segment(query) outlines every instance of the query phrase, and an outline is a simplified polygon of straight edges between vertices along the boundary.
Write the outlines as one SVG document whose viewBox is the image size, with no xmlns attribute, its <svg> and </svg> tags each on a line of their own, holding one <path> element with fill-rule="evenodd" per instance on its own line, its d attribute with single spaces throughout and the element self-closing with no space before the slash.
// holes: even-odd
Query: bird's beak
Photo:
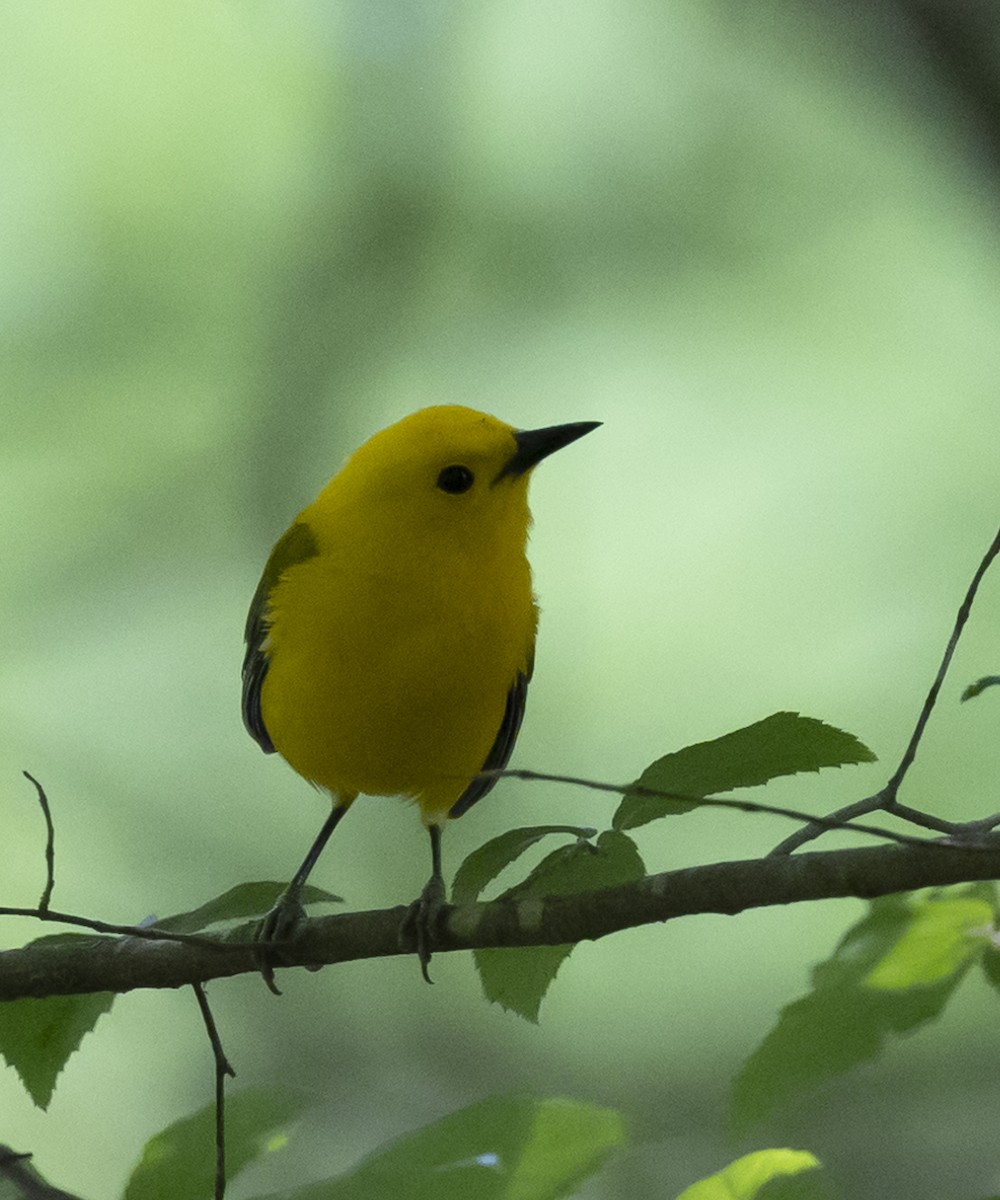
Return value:
<svg viewBox="0 0 1000 1200">
<path fill-rule="evenodd" d="M 590 421 L 573 423 L 530 430 L 516 430 L 514 436 L 517 448 L 513 456 L 507 461 L 494 481 L 496 483 L 508 476 L 516 478 L 526 473 L 546 457 L 599 427 L 602 423 Z"/>
</svg>

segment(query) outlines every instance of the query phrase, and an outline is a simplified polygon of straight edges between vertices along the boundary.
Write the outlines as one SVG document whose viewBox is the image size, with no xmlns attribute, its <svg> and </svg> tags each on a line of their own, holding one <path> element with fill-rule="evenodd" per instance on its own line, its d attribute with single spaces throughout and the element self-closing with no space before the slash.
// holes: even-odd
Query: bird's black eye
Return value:
<svg viewBox="0 0 1000 1200">
<path fill-rule="evenodd" d="M 438 477 L 437 486 L 442 490 L 451 494 L 460 494 L 468 491 L 474 485 L 474 474 L 470 469 L 462 465 L 451 465 L 443 468 Z"/>
</svg>

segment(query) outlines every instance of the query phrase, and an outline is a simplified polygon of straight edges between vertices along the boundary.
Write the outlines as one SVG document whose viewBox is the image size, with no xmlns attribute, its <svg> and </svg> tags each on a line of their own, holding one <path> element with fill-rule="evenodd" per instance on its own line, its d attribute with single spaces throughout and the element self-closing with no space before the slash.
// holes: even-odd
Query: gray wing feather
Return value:
<svg viewBox="0 0 1000 1200">
<path fill-rule="evenodd" d="M 272 590 L 288 569 L 318 554 L 318 547 L 312 529 L 304 522 L 295 522 L 274 546 L 254 595 L 249 611 L 245 631 L 246 648 L 242 670 L 242 713 L 245 727 L 265 753 L 275 753 L 275 748 L 264 722 L 261 707 L 261 691 L 268 669 L 267 639 L 270 628 L 269 603 Z"/>
<path fill-rule="evenodd" d="M 524 714 L 529 676 L 519 671 L 515 682 L 508 694 L 504 715 L 495 741 L 481 769 L 487 771 L 503 769 L 509 760 L 515 744 Z M 486 777 L 473 780 L 449 811 L 449 818 L 458 818 L 493 788 L 497 781 L 496 777 Z"/>
</svg>

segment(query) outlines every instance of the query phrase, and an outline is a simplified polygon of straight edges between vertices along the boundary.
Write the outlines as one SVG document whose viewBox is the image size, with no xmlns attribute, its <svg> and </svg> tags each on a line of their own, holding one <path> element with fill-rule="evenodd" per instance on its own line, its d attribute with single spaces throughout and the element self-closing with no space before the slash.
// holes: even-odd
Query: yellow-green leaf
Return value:
<svg viewBox="0 0 1000 1200">
<path fill-rule="evenodd" d="M 892 948 L 865 976 L 863 983 L 869 987 L 887 990 L 897 990 L 919 985 L 935 984 L 953 976 L 981 954 L 988 943 L 993 929 L 993 907 L 985 899 L 960 897 L 950 899 L 931 896 L 914 901 L 912 919 Z"/>
<path fill-rule="evenodd" d="M 754 1152 L 734 1161 L 721 1171 L 688 1187 L 678 1196 L 676 1200 L 754 1200 L 764 1187 L 776 1179 L 816 1171 L 821 1165 L 818 1159 L 809 1152 L 786 1149 L 768 1149 Z"/>
</svg>

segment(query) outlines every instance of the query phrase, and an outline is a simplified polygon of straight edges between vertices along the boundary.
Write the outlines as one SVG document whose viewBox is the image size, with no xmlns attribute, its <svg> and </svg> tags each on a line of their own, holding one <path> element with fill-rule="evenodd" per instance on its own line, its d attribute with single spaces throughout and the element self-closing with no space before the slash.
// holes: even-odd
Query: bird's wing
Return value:
<svg viewBox="0 0 1000 1200">
<path fill-rule="evenodd" d="M 269 603 L 272 591 L 284 573 L 290 568 L 319 554 L 314 532 L 306 522 L 295 522 L 275 545 L 268 560 L 250 606 L 245 631 L 246 650 L 242 670 L 242 711 L 245 727 L 266 753 L 273 753 L 275 748 L 264 723 L 261 708 L 261 690 L 269 665 L 267 643 L 270 626 Z"/>
<path fill-rule="evenodd" d="M 526 672 L 519 671 L 514 684 L 509 691 L 504 714 L 497 736 L 481 770 L 488 771 L 503 769 L 511 756 L 524 714 L 528 684 L 531 673 L 530 662 Z M 494 776 L 474 779 L 448 812 L 449 819 L 460 817 L 475 803 L 488 793 L 498 780 Z"/>
</svg>

